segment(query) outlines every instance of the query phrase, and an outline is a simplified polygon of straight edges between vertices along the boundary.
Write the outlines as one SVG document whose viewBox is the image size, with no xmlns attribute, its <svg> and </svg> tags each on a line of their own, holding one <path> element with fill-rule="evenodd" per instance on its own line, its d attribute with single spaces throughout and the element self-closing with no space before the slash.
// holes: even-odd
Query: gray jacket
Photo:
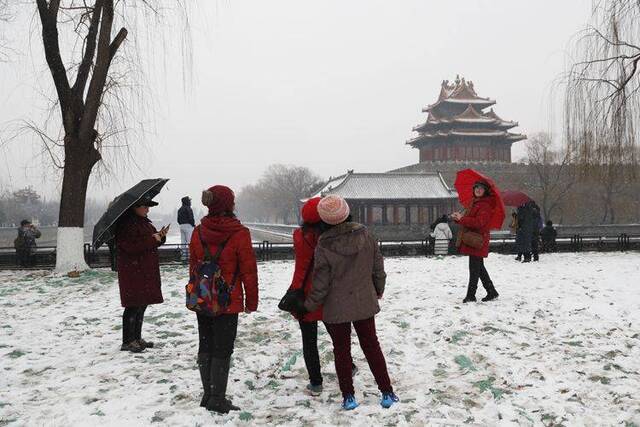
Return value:
<svg viewBox="0 0 640 427">
<path fill-rule="evenodd" d="M 384 292 L 386 277 L 383 259 L 376 241 L 365 226 L 357 223 L 347 222 L 334 227 L 322 234 L 315 251 L 315 255 L 312 290 L 305 302 L 305 309 L 313 311 L 323 304 L 323 320 L 327 323 L 345 323 L 371 318 L 380 311 L 378 299 Z"/>
</svg>

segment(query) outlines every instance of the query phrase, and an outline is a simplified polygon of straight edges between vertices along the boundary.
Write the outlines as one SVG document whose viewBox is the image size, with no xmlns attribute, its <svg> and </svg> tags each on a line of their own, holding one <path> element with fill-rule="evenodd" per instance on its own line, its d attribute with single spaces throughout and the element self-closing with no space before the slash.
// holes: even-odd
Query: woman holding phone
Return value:
<svg viewBox="0 0 640 427">
<path fill-rule="evenodd" d="M 121 303 L 124 308 L 121 350 L 137 353 L 154 346 L 153 342 L 142 340 L 141 333 L 145 310 L 148 305 L 162 303 L 161 281 L 157 248 L 165 242 L 169 226 L 165 226 L 158 232 L 147 216 L 150 208 L 159 204 L 148 198 L 139 200 L 120 220 L 116 230 L 116 244 L 118 275 Z"/>
</svg>

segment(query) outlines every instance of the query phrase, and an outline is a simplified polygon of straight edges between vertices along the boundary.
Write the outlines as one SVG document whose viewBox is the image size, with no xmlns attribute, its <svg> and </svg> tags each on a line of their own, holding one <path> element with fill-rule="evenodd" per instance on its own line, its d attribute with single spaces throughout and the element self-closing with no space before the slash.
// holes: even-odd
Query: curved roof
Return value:
<svg viewBox="0 0 640 427">
<path fill-rule="evenodd" d="M 331 194 L 338 195 L 349 200 L 422 199 L 432 199 L 455 198 L 457 194 L 448 187 L 440 174 L 436 173 L 351 173 L 332 179 L 316 194 L 311 197 L 319 197 Z"/>
<path fill-rule="evenodd" d="M 444 103 L 465 104 L 470 104 L 477 105 L 482 108 L 495 104 L 495 100 L 488 98 L 479 97 L 475 91 L 474 85 L 472 81 L 467 82 L 464 78 L 457 77 L 453 84 L 449 84 L 448 80 L 443 81 L 438 100 L 435 103 L 423 108 L 422 112 L 428 112 L 440 105 Z"/>
</svg>

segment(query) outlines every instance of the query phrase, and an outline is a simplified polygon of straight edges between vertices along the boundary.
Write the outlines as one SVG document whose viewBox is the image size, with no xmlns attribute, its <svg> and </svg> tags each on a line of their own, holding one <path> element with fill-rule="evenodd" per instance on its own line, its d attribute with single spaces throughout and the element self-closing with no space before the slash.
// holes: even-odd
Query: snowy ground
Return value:
<svg viewBox="0 0 640 427">
<path fill-rule="evenodd" d="M 139 355 L 120 352 L 120 309 L 115 276 L 107 270 L 92 271 L 77 279 L 56 277 L 44 272 L 20 273 L 0 272 L 0 425 L 160 425 L 185 426 L 222 424 L 351 425 L 625 425 L 640 425 L 640 254 L 591 254 L 550 255 L 537 264 L 520 265 L 507 256 L 491 255 L 487 264 L 502 297 L 496 302 L 461 306 L 466 280 L 466 259 L 454 257 L 442 259 L 404 258 L 387 259 L 388 285 L 377 327 L 395 388 L 402 402 L 388 411 L 379 407 L 377 390 L 359 348 L 353 351 L 360 370 L 355 379 L 360 408 L 348 413 L 338 410 L 340 400 L 328 337 L 321 327 L 321 354 L 326 387 L 321 397 L 308 397 L 303 391 L 307 381 L 302 360 L 297 324 L 287 315 L 277 311 L 276 304 L 291 278 L 292 261 L 260 264 L 261 311 L 241 319 L 229 392 L 244 411 L 219 417 L 199 408 L 200 386 L 196 363 L 195 317 L 183 307 L 184 269 L 177 267 L 163 269 L 164 304 L 148 308 L 144 336 L 160 346 Z"/>
</svg>

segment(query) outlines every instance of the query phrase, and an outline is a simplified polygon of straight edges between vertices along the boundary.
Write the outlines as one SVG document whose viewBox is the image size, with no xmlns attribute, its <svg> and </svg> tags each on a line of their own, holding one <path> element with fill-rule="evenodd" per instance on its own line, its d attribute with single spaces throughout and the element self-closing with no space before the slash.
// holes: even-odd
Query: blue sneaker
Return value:
<svg viewBox="0 0 640 427">
<path fill-rule="evenodd" d="M 396 394 L 392 392 L 390 393 L 384 393 L 382 394 L 382 398 L 380 403 L 383 408 L 389 408 L 395 403 L 399 402 L 399 398 L 395 395 Z"/>
<path fill-rule="evenodd" d="M 356 400 L 354 395 L 347 395 L 343 400 L 342 408 L 346 410 L 352 410 L 358 407 L 358 404 Z"/>
</svg>

